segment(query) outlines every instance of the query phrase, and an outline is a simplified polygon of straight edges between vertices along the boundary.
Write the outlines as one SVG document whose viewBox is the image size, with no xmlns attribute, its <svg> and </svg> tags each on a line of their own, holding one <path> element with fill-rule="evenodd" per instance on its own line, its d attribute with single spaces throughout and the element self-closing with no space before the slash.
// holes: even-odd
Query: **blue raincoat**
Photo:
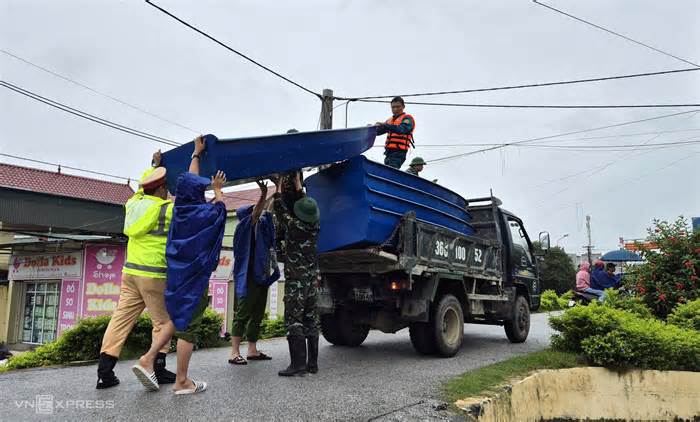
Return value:
<svg viewBox="0 0 700 422">
<path fill-rule="evenodd" d="M 604 269 L 597 268 L 592 271 L 591 276 L 591 288 L 600 290 L 604 290 L 610 288 L 617 287 L 620 283 L 619 277 L 612 276 Z"/>
<path fill-rule="evenodd" d="M 233 272 L 236 285 L 236 296 L 241 298 L 247 296 L 247 283 L 250 267 L 251 244 L 252 236 L 255 236 L 252 267 L 253 273 L 253 280 L 256 284 L 267 287 L 279 279 L 280 272 L 278 267 L 273 268 L 272 274 L 269 273 L 270 261 L 270 250 L 274 247 L 275 239 L 275 229 L 271 212 L 263 211 L 254 227 L 253 226 L 252 215 L 253 205 L 237 208 L 236 213 L 239 221 L 234 234 L 233 246 L 234 252 L 234 267 Z"/>
<path fill-rule="evenodd" d="M 167 280 L 165 295 L 166 308 L 177 330 L 182 331 L 186 330 L 197 306 L 209 284 L 209 278 L 218 265 L 226 219 L 226 209 L 223 203 L 207 203 L 204 195 L 206 188 L 210 183 L 208 179 L 189 173 L 184 173 L 178 177 L 173 214 L 166 246 Z"/>
</svg>

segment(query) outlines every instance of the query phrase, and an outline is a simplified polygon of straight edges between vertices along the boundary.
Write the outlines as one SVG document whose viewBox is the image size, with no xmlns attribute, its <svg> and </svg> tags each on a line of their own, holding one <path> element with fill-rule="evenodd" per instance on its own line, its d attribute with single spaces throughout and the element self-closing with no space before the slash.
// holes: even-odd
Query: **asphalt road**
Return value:
<svg viewBox="0 0 700 422">
<path fill-rule="evenodd" d="M 321 340 L 318 374 L 289 379 L 277 377 L 277 371 L 289 364 L 286 341 L 279 339 L 260 342 L 261 349 L 273 357 L 271 362 L 251 362 L 246 366 L 232 366 L 227 363 L 229 348 L 202 350 L 194 353 L 190 367 L 190 376 L 209 382 L 209 388 L 205 393 L 189 396 L 174 396 L 167 385 L 155 393 L 146 392 L 130 371 L 133 361 L 120 361 L 115 371 L 122 382 L 119 386 L 106 390 L 95 390 L 96 365 L 23 370 L 0 374 L 0 421 L 37 420 L 266 420 L 430 420 L 455 418 L 447 411 L 434 409 L 441 403 L 439 388 L 443 382 L 468 370 L 547 347 L 550 333 L 546 314 L 535 314 L 533 318 L 529 338 L 524 344 L 509 344 L 501 327 L 493 326 L 465 325 L 465 341 L 459 355 L 448 359 L 419 356 L 413 350 L 406 329 L 394 335 L 372 332 L 362 347 L 351 349 L 332 346 Z M 175 368 L 175 356 L 170 354 L 167 365 L 171 369 Z"/>
</svg>

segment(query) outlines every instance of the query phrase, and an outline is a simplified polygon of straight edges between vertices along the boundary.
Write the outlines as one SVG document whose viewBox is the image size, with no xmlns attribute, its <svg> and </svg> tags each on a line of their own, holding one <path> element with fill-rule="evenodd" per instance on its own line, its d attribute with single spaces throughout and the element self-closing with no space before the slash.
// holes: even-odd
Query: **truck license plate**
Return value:
<svg viewBox="0 0 700 422">
<path fill-rule="evenodd" d="M 373 294 L 371 288 L 354 288 L 353 291 L 355 301 L 364 302 L 372 302 L 373 300 Z"/>
</svg>

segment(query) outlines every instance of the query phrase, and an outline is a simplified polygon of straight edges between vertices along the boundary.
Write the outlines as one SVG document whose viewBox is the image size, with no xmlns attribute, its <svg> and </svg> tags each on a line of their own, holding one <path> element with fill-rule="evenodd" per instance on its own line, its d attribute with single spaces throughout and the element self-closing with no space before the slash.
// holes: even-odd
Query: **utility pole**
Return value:
<svg viewBox="0 0 700 422">
<path fill-rule="evenodd" d="M 586 226 L 588 243 L 586 247 L 587 251 L 587 258 L 590 265 L 592 265 L 592 247 L 591 234 L 590 219 L 590 215 L 586 215 Z"/>
<path fill-rule="evenodd" d="M 320 122 L 320 129 L 323 130 L 332 129 L 333 117 L 333 90 L 329 89 L 324 89 L 322 96 L 322 104 Z"/>
</svg>

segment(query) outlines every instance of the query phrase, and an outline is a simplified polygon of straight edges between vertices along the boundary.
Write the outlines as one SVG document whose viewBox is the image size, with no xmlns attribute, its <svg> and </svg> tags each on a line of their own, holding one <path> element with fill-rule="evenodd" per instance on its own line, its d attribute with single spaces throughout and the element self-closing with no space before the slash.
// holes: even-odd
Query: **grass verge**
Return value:
<svg viewBox="0 0 700 422">
<path fill-rule="evenodd" d="M 558 369 L 582 366 L 583 362 L 574 354 L 546 349 L 541 351 L 535 352 L 469 371 L 447 382 L 443 387 L 443 391 L 446 401 L 453 403 L 459 399 L 483 395 L 488 392 L 493 392 L 496 388 L 513 378 L 525 375 L 533 371 L 543 369 Z"/>
</svg>

